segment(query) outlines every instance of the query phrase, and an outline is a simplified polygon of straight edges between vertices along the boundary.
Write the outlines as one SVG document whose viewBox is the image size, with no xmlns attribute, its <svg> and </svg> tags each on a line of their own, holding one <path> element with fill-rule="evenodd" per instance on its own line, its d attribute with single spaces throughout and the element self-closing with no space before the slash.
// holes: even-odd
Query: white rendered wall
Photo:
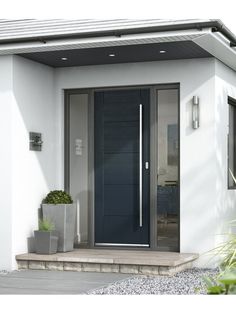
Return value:
<svg viewBox="0 0 236 314">
<path fill-rule="evenodd" d="M 176 83 L 180 83 L 180 142 L 181 160 L 180 164 L 181 178 L 181 196 L 180 205 L 181 209 L 180 216 L 181 221 L 180 230 L 180 236 L 181 252 L 195 252 L 202 253 L 214 247 L 217 230 L 217 225 L 215 217 L 216 209 L 217 189 L 216 185 L 217 173 L 217 157 L 215 151 L 215 117 L 214 113 L 215 95 L 215 60 L 212 58 L 201 59 L 121 64 L 77 67 L 56 69 L 56 100 L 61 109 L 61 121 L 63 121 L 63 89 L 103 87 L 155 84 Z M 191 126 L 191 102 L 194 95 L 199 96 L 201 109 L 200 116 L 201 116 L 200 127 L 198 130 L 193 130 Z M 63 129 L 61 132 L 61 142 L 63 145 Z M 63 167 L 63 156 L 61 153 L 61 167 Z"/>
<path fill-rule="evenodd" d="M 0 59 L 0 144 L 0 185 L 0 269 L 11 269 L 12 249 L 12 232 L 11 234 L 12 226 L 12 157 L 12 123 L 11 119 L 13 103 L 14 101 L 12 89 L 12 76 L 13 72 L 12 65 L 12 56 L 1 56 Z"/>
<path fill-rule="evenodd" d="M 2 61 L 0 76 L 0 93 L 1 103 L 0 110 L 1 122 L 0 126 L 1 154 L 1 162 L 0 167 L 1 175 L 0 179 L 1 195 L 0 246 L 0 252 L 4 254 L 0 259 L 0 269 L 14 269 L 16 266 L 15 255 L 20 253 L 27 252 L 27 237 L 32 236 L 34 231 L 37 227 L 38 217 L 38 209 L 44 196 L 49 190 L 57 188 L 62 188 L 58 181 L 58 167 L 57 157 L 60 153 L 61 149 L 58 144 L 58 117 L 57 106 L 54 100 L 54 69 L 17 56 L 12 57 L 1 57 L 0 62 Z M 29 151 L 29 131 L 42 132 L 43 148 L 41 152 Z"/>
<path fill-rule="evenodd" d="M 26 238 L 32 235 L 37 225 L 37 212 L 43 198 L 51 189 L 60 188 L 57 175 L 58 170 L 57 157 L 61 149 L 58 145 L 57 139 L 58 129 L 57 107 L 54 98 L 54 72 L 52 68 L 17 56 L 15 56 L 13 63 L 13 87 L 15 99 L 15 103 L 12 114 L 13 122 L 13 150 L 12 154 L 13 160 L 13 214 L 12 218 L 13 226 L 12 233 L 13 245 L 12 249 L 13 255 L 13 266 L 14 264 L 14 255 L 27 251 L 27 245 Z M 29 131 L 42 133 L 43 146 L 41 152 L 29 151 Z"/>
<path fill-rule="evenodd" d="M 217 226 L 218 236 L 216 239 L 216 244 L 223 241 L 225 238 L 221 235 L 229 231 L 228 225 L 227 223 L 236 219 L 236 190 L 230 190 L 227 188 L 228 184 L 228 167 L 227 160 L 228 154 L 227 141 L 229 117 L 228 95 L 235 99 L 236 99 L 236 72 L 232 70 L 216 59 L 215 64 L 216 79 L 215 92 L 215 103 L 216 131 L 217 134 L 216 139 L 217 173 L 217 179 L 216 184 L 217 194 L 216 205 L 215 222 Z"/>
</svg>

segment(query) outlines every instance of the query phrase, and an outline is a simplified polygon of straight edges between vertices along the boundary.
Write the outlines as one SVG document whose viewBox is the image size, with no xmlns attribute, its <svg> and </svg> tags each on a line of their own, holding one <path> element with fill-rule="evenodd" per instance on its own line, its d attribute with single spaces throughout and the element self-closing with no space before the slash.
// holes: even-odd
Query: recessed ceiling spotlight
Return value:
<svg viewBox="0 0 236 314">
<path fill-rule="evenodd" d="M 115 53 L 111 53 L 110 52 L 109 57 L 115 57 Z"/>
<path fill-rule="evenodd" d="M 161 50 L 160 49 L 159 53 L 163 54 L 167 52 L 165 50 Z"/>
<path fill-rule="evenodd" d="M 66 57 L 62 57 L 61 60 L 66 61 L 69 59 Z"/>
</svg>

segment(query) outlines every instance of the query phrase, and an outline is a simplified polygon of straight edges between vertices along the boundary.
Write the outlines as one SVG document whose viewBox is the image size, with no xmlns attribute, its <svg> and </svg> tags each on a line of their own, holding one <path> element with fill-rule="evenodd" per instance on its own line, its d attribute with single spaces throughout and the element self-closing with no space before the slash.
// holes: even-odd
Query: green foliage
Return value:
<svg viewBox="0 0 236 314">
<path fill-rule="evenodd" d="M 60 190 L 54 190 L 47 194 L 46 198 L 43 201 L 43 203 L 48 204 L 69 204 L 73 203 L 73 201 L 70 195 L 64 191 Z"/>
<path fill-rule="evenodd" d="M 214 278 L 204 277 L 203 279 L 206 285 L 208 295 L 209 294 L 213 294 L 217 295 L 222 294 L 236 294 L 236 234 L 232 232 L 227 234 L 227 240 L 214 249 L 209 252 L 207 252 L 221 258 L 220 267 L 220 271 L 219 275 Z M 236 220 L 229 222 L 229 227 L 236 227 Z"/>
<path fill-rule="evenodd" d="M 207 289 L 207 293 L 211 295 L 228 294 L 236 294 L 236 269 L 235 267 L 227 268 L 216 277 L 218 278 L 211 278 L 207 277 L 203 278 L 205 282 Z"/>
<path fill-rule="evenodd" d="M 220 267 L 224 269 L 233 267 L 232 268 L 236 267 L 236 234 L 231 232 L 232 233 L 227 234 L 228 239 L 217 247 L 209 252 L 210 253 L 221 258 L 221 262 Z M 229 227 L 235 227 L 236 225 L 236 220 L 229 222 Z"/>
<path fill-rule="evenodd" d="M 50 221 L 46 219 L 43 219 L 39 221 L 39 231 L 53 231 L 55 229 L 54 224 L 50 222 Z"/>
</svg>

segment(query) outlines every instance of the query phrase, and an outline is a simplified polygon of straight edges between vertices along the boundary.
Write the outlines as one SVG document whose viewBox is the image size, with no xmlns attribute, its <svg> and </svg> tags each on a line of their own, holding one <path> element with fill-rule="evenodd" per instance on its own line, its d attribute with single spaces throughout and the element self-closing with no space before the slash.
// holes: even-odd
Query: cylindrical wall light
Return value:
<svg viewBox="0 0 236 314">
<path fill-rule="evenodd" d="M 197 96 L 193 96 L 192 103 L 192 125 L 193 129 L 195 129 L 199 128 L 199 97 Z"/>
</svg>

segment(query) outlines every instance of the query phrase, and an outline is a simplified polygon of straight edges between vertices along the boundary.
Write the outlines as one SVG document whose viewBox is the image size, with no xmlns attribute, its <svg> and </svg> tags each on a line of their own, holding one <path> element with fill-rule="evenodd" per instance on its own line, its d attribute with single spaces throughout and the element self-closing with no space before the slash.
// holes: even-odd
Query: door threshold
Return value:
<svg viewBox="0 0 236 314">
<path fill-rule="evenodd" d="M 134 244 L 118 243 L 95 243 L 95 246 L 107 246 L 122 247 L 150 247 L 150 245 L 148 244 Z"/>
</svg>

